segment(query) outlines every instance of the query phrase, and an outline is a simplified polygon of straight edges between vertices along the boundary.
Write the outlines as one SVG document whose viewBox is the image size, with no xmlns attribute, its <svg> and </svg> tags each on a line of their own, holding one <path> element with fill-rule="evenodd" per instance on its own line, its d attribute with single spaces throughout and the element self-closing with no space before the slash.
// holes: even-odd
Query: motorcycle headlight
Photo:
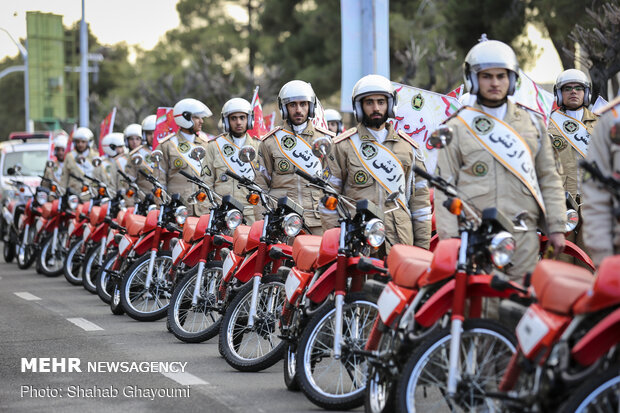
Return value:
<svg viewBox="0 0 620 413">
<path fill-rule="evenodd" d="M 46 201 L 47 203 L 48 195 L 46 192 L 42 191 L 36 193 L 36 200 L 39 205 L 43 205 Z"/>
<path fill-rule="evenodd" d="M 70 195 L 68 198 L 68 205 L 71 210 L 75 210 L 77 207 L 79 203 L 79 200 L 77 195 Z"/>
<path fill-rule="evenodd" d="M 516 247 L 516 242 L 512 235 L 509 232 L 503 231 L 495 235 L 492 239 L 488 248 L 491 255 L 491 259 L 494 265 L 499 268 L 502 268 L 510 263 Z"/>
<path fill-rule="evenodd" d="M 175 218 L 176 222 L 180 225 L 183 225 L 185 222 L 189 213 L 188 212 L 187 207 L 183 206 L 179 206 L 175 211 Z"/>
<path fill-rule="evenodd" d="M 365 227 L 364 232 L 364 236 L 366 237 L 368 244 L 375 248 L 379 247 L 384 243 L 385 239 L 385 228 L 384 223 L 379 219 L 376 218 L 369 220 Z"/>
<path fill-rule="evenodd" d="M 574 230 L 577 226 L 579 222 L 579 214 L 573 209 L 568 209 L 566 213 L 566 223 L 565 232 L 569 232 Z"/>
<path fill-rule="evenodd" d="M 292 237 L 296 236 L 301 230 L 303 225 L 303 221 L 302 217 L 294 213 L 290 213 L 284 217 L 282 225 L 285 233 L 287 236 Z"/>
<path fill-rule="evenodd" d="M 237 209 L 233 209 L 228 211 L 225 218 L 226 224 L 229 229 L 233 230 L 239 226 L 241 224 L 243 217 L 242 213 L 238 210 Z"/>
</svg>

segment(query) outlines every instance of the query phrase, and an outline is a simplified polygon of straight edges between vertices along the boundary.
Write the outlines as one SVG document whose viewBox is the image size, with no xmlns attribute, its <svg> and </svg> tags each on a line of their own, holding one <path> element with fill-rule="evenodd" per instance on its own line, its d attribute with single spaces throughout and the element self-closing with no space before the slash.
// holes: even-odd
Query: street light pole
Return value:
<svg viewBox="0 0 620 413">
<path fill-rule="evenodd" d="M 30 119 L 29 96 L 29 74 L 28 53 L 21 43 L 17 42 L 9 32 L 5 29 L 0 27 L 0 30 L 4 31 L 14 43 L 18 48 L 24 62 L 24 94 L 25 116 L 25 130 L 28 132 L 33 132 L 33 126 Z"/>
<path fill-rule="evenodd" d="M 85 0 L 82 0 L 82 17 L 80 25 L 80 51 L 81 55 L 80 74 L 79 103 L 79 123 L 80 127 L 89 127 L 89 105 L 88 98 L 89 94 L 88 73 L 88 40 L 87 27 L 85 19 Z"/>
</svg>

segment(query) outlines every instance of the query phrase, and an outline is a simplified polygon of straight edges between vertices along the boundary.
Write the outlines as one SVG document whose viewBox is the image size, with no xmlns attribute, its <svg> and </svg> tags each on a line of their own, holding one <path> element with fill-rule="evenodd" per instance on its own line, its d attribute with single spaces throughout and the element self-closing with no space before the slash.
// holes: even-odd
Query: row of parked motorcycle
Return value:
<svg viewBox="0 0 620 413">
<path fill-rule="evenodd" d="M 525 230 L 522 219 L 514 222 L 492 207 L 479 212 L 460 197 L 455 187 L 438 177 L 419 170 L 433 187 L 449 196 L 444 206 L 459 219 L 461 237 L 433 242 L 431 251 L 408 245 L 385 245 L 384 208 L 366 200 L 353 202 L 333 189 L 325 178 L 296 171 L 310 186 L 323 190 L 322 206 L 339 214 L 339 228 L 329 229 L 321 236 L 307 234 L 302 208 L 289 197 L 275 199 L 249 179 L 228 171 L 228 175 L 249 190 L 248 202 L 263 205 L 264 219 L 244 226 L 243 205 L 229 195 L 219 196 L 197 177 L 183 174 L 198 189 L 187 201 L 169 192 L 151 175 L 143 174 L 154 189 L 143 194 L 132 178 L 123 174 L 127 189 L 114 193 L 93 177 L 70 177 L 81 182 L 83 194 L 73 194 L 48 180 L 31 194 L 19 177 L 19 168 L 11 169 L 19 197 L 3 206 L 4 259 L 24 269 L 36 263 L 37 271 L 49 277 L 63 275 L 70 284 L 81 285 L 109 305 L 112 313 L 143 321 L 166 320 L 167 329 L 179 340 L 194 344 L 218 338 L 220 355 L 235 369 L 247 372 L 262 371 L 283 359 L 284 384 L 291 392 L 300 390 L 315 404 L 328 410 L 344 410 L 364 405 L 367 412 L 517 411 L 620 412 L 620 255 L 607 258 L 594 274 L 584 267 L 545 259 L 520 283 L 509 281 L 503 271 L 509 263 L 516 245 L 512 234 Z M 620 200 L 620 182 L 601 175 L 594 166 L 583 165 Z M 188 216 L 187 204 L 208 202 L 211 213 L 198 217 Z M 255 155 L 253 148 L 244 146 L 238 155 L 243 162 L 251 162 Z M 313 147 L 317 156 L 325 156 L 331 148 L 321 141 Z M 190 154 L 200 162 L 205 154 L 199 147 Z M 139 167 L 143 160 L 138 154 L 130 161 Z M 125 207 L 125 199 L 135 199 L 135 206 Z M 89 201 L 80 203 L 80 196 L 89 193 Z M 398 207 L 392 196 L 386 202 Z"/>
</svg>

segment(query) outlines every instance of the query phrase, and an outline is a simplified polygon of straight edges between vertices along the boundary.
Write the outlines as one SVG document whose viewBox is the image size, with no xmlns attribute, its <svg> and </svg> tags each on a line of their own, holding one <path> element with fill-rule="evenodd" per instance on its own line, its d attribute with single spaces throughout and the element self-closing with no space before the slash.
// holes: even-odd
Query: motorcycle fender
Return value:
<svg viewBox="0 0 620 413">
<path fill-rule="evenodd" d="M 613 346 L 620 342 L 620 308 L 618 308 L 603 319 L 591 329 L 588 332 L 571 350 L 571 354 L 574 359 L 582 365 L 587 366 L 591 365 L 601 357 Z"/>
<path fill-rule="evenodd" d="M 153 245 L 155 234 L 155 230 L 150 232 L 142 235 L 140 239 L 135 243 L 134 249 L 136 256 L 140 256 L 150 250 Z"/>
<path fill-rule="evenodd" d="M 565 243 L 564 253 L 569 255 L 588 265 L 591 270 L 595 272 L 595 266 L 593 262 L 586 252 L 584 251 L 574 243 L 570 241 L 566 240 Z"/>
<path fill-rule="evenodd" d="M 181 235 L 179 233 L 174 231 L 172 232 L 165 230 L 161 232 L 160 238 L 160 242 L 162 245 L 162 250 L 170 250 L 170 242 L 173 238 L 177 238 Z"/>
<path fill-rule="evenodd" d="M 55 216 L 45 222 L 43 227 L 44 231 L 49 232 L 53 232 L 54 228 L 57 227 L 60 219 L 60 215 L 55 215 Z"/>
<path fill-rule="evenodd" d="M 451 279 L 432 295 L 420 308 L 415 315 L 416 322 L 427 328 L 436 323 L 441 317 L 452 309 L 455 286 L 455 280 Z M 490 286 L 492 276 L 484 274 L 482 275 L 468 275 L 467 298 L 478 297 L 496 297 L 504 299 L 520 292 L 515 289 L 508 288 L 503 291 L 496 290 Z"/>
<path fill-rule="evenodd" d="M 98 225 L 97 226 L 91 233 L 89 239 L 96 243 L 100 242 L 105 235 L 107 235 L 108 229 L 108 225 L 104 223 Z"/>
<path fill-rule="evenodd" d="M 258 250 L 254 250 L 251 254 L 248 259 L 244 260 L 244 261 L 238 269 L 235 274 L 235 278 L 236 278 L 243 283 L 247 282 L 251 279 L 255 272 L 255 267 L 258 254 Z"/>
<path fill-rule="evenodd" d="M 205 241 L 205 236 L 200 241 L 191 245 L 189 249 L 184 256 L 182 260 L 188 267 L 193 267 L 198 264 L 200 258 L 200 253 L 202 246 Z M 178 241 L 181 242 L 182 240 Z"/>
</svg>

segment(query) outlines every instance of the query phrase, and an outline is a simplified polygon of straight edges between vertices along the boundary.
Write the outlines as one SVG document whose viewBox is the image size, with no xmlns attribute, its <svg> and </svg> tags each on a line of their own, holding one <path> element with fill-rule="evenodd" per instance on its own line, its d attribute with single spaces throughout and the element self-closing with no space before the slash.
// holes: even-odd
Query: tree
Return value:
<svg viewBox="0 0 620 413">
<path fill-rule="evenodd" d="M 0 140 L 6 140 L 10 132 L 24 130 L 25 126 L 24 95 L 24 77 L 23 72 L 14 72 L 0 79 L 0 90 L 2 90 L 2 99 L 0 102 Z M 15 57 L 6 57 L 0 64 L 0 71 L 12 66 L 18 66 L 23 65 L 23 60 L 18 53 Z"/>
</svg>

